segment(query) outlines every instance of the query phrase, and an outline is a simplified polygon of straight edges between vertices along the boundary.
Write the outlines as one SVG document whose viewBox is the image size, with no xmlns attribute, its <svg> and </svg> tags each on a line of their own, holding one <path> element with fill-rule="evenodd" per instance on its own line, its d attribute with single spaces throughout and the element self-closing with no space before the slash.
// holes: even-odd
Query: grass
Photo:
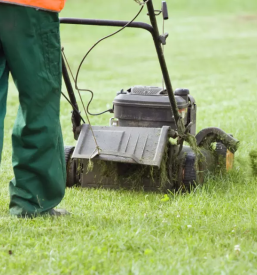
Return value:
<svg viewBox="0 0 257 275">
<path fill-rule="evenodd" d="M 228 0 L 174 0 L 169 3 L 170 19 L 166 24 L 165 28 L 170 34 L 165 52 L 174 88 L 181 87 L 188 87 L 198 103 L 198 130 L 210 126 L 217 126 L 241 140 L 241 146 L 236 155 L 235 169 L 226 176 L 211 178 L 203 185 L 190 194 L 169 194 L 169 200 L 162 198 L 164 194 L 122 191 L 68 189 L 61 205 L 74 213 L 71 217 L 57 219 L 47 218 L 39 218 L 32 220 L 21 220 L 8 216 L 8 182 L 12 177 L 10 136 L 18 105 L 17 94 L 11 79 L 8 102 L 8 112 L 5 123 L 5 144 L 1 169 L 0 196 L 0 274 L 257 274 L 257 229 L 256 206 L 257 190 L 256 179 L 252 176 L 250 168 L 249 151 L 256 149 L 257 127 L 256 115 L 257 59 L 257 2 L 253 0 L 238 1 Z M 91 54 L 83 67 L 80 78 L 80 86 L 95 90 L 95 99 L 91 107 L 92 111 L 97 112 L 109 108 L 117 91 L 135 84 L 160 85 L 161 76 L 150 35 L 140 30 L 127 30 L 106 41 Z M 132 0 L 123 2 L 97 0 L 91 1 L 67 1 L 63 16 L 130 20 L 139 8 Z M 74 73 L 87 48 L 97 39 L 112 32 L 112 28 L 62 26 L 62 41 L 71 66 Z M 71 129 L 69 106 L 63 98 L 61 116 L 65 144 L 74 144 Z M 92 123 L 104 125 L 108 123 L 108 115 L 90 118 Z M 139 20 L 147 21 L 144 11 Z M 158 9 L 161 3 L 155 0 L 155 4 Z M 84 94 L 84 100 L 88 100 L 88 95 Z"/>
</svg>

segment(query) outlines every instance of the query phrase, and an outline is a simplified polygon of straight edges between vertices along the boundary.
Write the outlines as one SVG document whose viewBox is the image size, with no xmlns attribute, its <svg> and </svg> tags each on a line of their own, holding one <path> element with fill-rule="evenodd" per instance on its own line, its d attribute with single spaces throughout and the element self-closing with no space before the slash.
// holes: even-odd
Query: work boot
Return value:
<svg viewBox="0 0 257 275">
<path fill-rule="evenodd" d="M 51 210 L 37 214 L 25 214 L 17 215 L 18 218 L 31 218 L 31 219 L 41 216 L 46 216 L 50 215 L 48 216 L 58 217 L 68 215 L 70 215 L 70 211 L 69 213 L 66 209 L 51 209 Z"/>
</svg>

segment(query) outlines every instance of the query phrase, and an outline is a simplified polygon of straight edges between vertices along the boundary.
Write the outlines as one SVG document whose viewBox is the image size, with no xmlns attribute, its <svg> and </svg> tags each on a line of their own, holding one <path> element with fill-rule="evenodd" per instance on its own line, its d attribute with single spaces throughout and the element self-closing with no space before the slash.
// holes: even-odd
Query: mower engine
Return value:
<svg viewBox="0 0 257 275">
<path fill-rule="evenodd" d="M 122 90 L 118 93 L 113 102 L 115 118 L 111 119 L 111 126 L 134 127 L 147 127 L 160 128 L 163 126 L 168 126 L 177 131 L 173 114 L 171 112 L 170 102 L 168 96 L 167 91 L 159 87 L 139 86 L 135 86 L 127 90 Z M 196 104 L 194 98 L 189 93 L 189 89 L 177 89 L 174 93 L 179 113 L 183 119 L 184 125 L 187 127 L 191 121 L 191 125 L 189 132 L 194 136 L 196 132 Z"/>
</svg>

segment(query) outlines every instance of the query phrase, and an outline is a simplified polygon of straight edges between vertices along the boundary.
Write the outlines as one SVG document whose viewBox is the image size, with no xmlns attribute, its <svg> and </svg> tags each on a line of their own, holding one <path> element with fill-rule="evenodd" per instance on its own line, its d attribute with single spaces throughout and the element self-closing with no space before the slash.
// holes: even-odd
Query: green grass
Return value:
<svg viewBox="0 0 257 275">
<path fill-rule="evenodd" d="M 203 185 L 190 194 L 170 194 L 170 200 L 163 202 L 163 194 L 122 191 L 68 189 L 61 205 L 73 213 L 72 216 L 58 219 L 46 218 L 39 218 L 32 220 L 21 220 L 8 216 L 8 182 L 12 177 L 10 136 L 18 105 L 17 94 L 11 79 L 8 103 L 8 112 L 5 123 L 5 142 L 1 171 L 0 194 L 0 274 L 257 274 L 257 264 L 257 188 L 256 179 L 251 175 L 249 153 L 253 149 L 257 148 L 256 92 L 257 82 L 257 2 L 253 0 L 238 1 L 232 0 L 169 0 L 170 19 L 164 28 L 170 33 L 165 53 L 174 88 L 188 87 L 198 103 L 198 130 L 210 126 L 217 126 L 241 140 L 241 146 L 236 155 L 235 169 L 226 176 L 211 178 Z M 97 112 L 109 108 L 117 91 L 135 84 L 160 85 L 162 79 L 150 35 L 140 30 L 127 30 L 104 42 L 93 51 L 84 65 L 80 78 L 80 86 L 95 90 L 95 99 L 91 107 L 92 111 Z M 100 0 L 88 1 L 76 0 L 68 1 L 61 16 L 97 18 L 107 18 L 128 20 L 132 18 L 139 8 L 133 1 L 104 1 Z M 114 30 L 110 28 L 62 26 L 62 38 L 65 51 L 74 72 L 87 49 L 98 39 Z M 63 98 L 61 115 L 65 144 L 74 144 L 71 129 L 69 106 Z M 107 124 L 109 115 L 90 118 L 93 124 Z M 140 18 L 143 22 L 148 20 L 145 10 Z M 156 9 L 160 7 L 160 2 L 155 0 Z M 236 245 L 240 245 L 240 251 L 234 249 Z M 84 94 L 84 100 L 88 100 L 88 95 Z"/>
</svg>

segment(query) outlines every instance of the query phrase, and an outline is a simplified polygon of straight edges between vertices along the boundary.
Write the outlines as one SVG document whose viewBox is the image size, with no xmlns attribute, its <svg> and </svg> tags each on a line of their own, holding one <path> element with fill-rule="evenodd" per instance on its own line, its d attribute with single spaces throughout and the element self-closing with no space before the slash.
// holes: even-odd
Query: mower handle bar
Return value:
<svg viewBox="0 0 257 275">
<path fill-rule="evenodd" d="M 94 19 L 90 19 L 70 18 L 60 18 L 60 23 L 63 24 L 67 24 L 84 25 L 101 26 L 105 26 L 122 27 L 129 23 L 129 21 L 106 20 Z M 153 35 L 154 31 L 153 27 L 150 25 L 146 23 L 142 22 L 132 22 L 125 28 L 129 27 L 130 28 L 139 28 L 144 29 L 148 31 Z"/>
<path fill-rule="evenodd" d="M 152 0 L 145 0 L 148 10 L 148 14 L 152 25 L 142 22 L 133 22 L 128 25 L 129 21 L 99 20 L 101 19 L 89 19 L 67 18 L 60 18 L 60 23 L 63 24 L 89 25 L 100 26 L 105 26 L 124 27 L 127 23 L 129 28 L 140 28 L 149 31 L 152 35 L 160 65 L 167 92 L 171 106 L 171 110 L 174 116 L 175 121 L 179 135 L 183 135 L 185 132 L 185 127 L 179 114 L 170 78 L 167 67 L 162 48 L 162 44 L 165 44 L 165 39 L 161 34 L 160 36 L 158 27 L 156 17 L 153 5 Z"/>
</svg>

